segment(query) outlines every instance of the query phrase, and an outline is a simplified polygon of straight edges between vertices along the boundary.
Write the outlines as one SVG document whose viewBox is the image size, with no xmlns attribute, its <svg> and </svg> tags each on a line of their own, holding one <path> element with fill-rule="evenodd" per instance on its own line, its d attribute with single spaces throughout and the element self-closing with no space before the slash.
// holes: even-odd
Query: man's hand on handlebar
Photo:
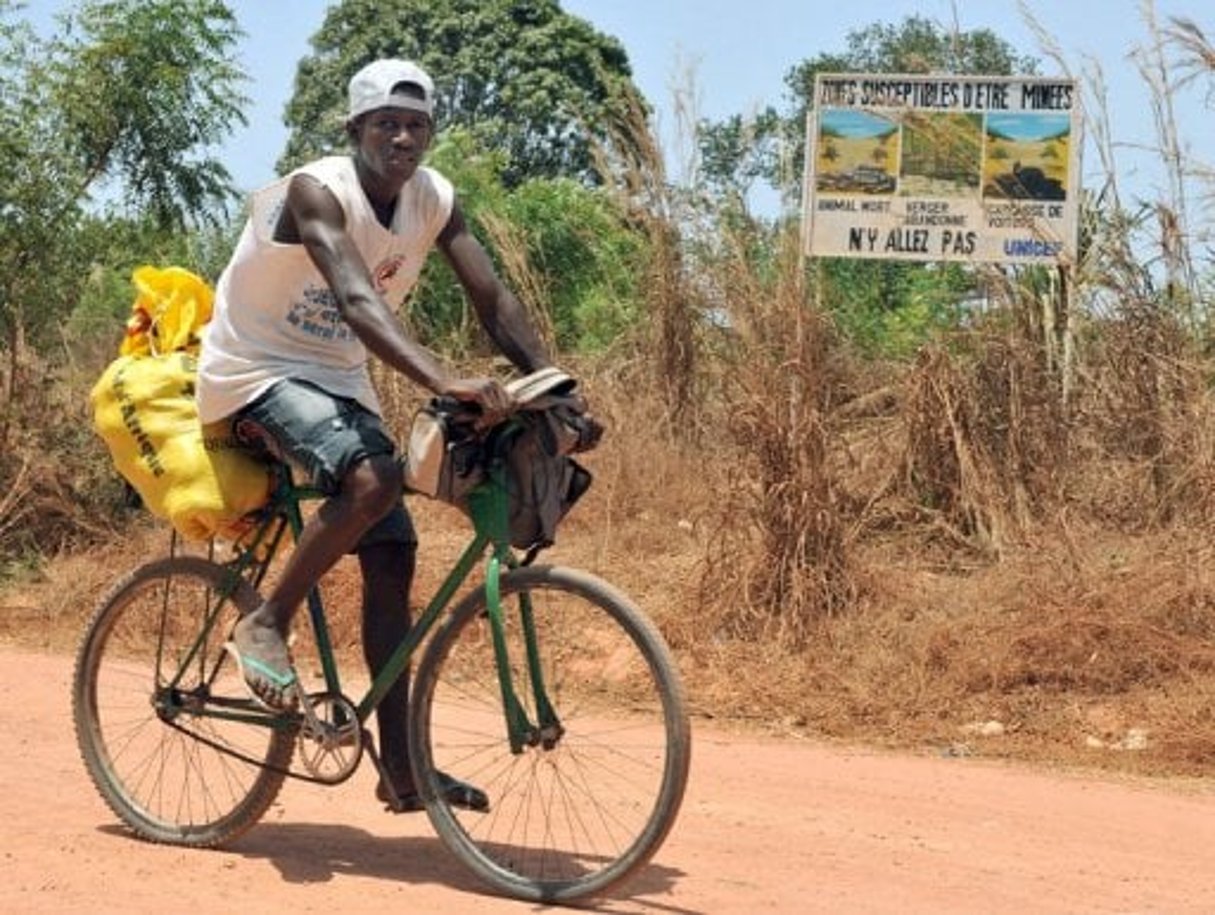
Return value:
<svg viewBox="0 0 1215 915">
<path fill-rule="evenodd" d="M 513 412 L 515 405 L 513 397 L 497 380 L 489 377 L 455 378 L 438 391 L 439 396 L 449 397 L 480 409 L 477 425 L 486 428 L 494 425 Z"/>
</svg>

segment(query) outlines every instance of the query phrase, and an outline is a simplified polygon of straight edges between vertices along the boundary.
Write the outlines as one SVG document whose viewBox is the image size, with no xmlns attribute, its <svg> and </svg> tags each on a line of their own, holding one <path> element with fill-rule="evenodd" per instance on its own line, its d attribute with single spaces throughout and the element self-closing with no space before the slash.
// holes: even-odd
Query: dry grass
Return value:
<svg viewBox="0 0 1215 915">
<path fill-rule="evenodd" d="M 910 460 L 905 412 L 914 399 L 900 392 L 860 415 L 819 400 L 815 409 L 824 420 L 798 427 L 824 450 L 797 454 L 793 448 L 744 448 L 745 439 L 708 440 L 693 449 L 657 433 L 639 446 L 631 430 L 661 427 L 663 401 L 615 367 L 579 366 L 613 434 L 587 460 L 597 482 L 563 528 L 551 561 L 591 568 L 624 588 L 656 619 L 677 652 L 698 715 L 783 731 L 943 752 L 961 752 L 1157 773 L 1209 774 L 1215 747 L 1215 577 L 1209 527 L 1192 518 L 1123 531 L 1117 510 L 1104 518 L 1078 501 L 1055 501 L 1052 516 L 1039 509 L 996 556 L 981 556 L 961 529 L 943 538 L 948 510 L 910 514 L 908 496 L 895 484 Z M 70 649 L 90 608 L 119 571 L 167 548 L 164 528 L 140 524 L 104 549 L 63 556 L 47 564 L 41 578 L 10 589 L 0 598 L 2 636 L 61 650 Z M 423 547 L 416 600 L 429 593 L 466 538 L 465 521 L 451 508 L 414 498 Z M 339 645 L 357 665 L 357 572 L 348 559 L 324 580 Z M 757 600 L 770 543 L 759 536 L 767 509 L 773 528 L 828 516 L 837 534 L 824 538 L 807 522 L 787 555 L 769 564 L 770 581 L 789 584 L 784 604 Z M 747 502 L 748 480 L 759 480 L 770 450 L 787 462 L 772 465 L 806 487 L 797 506 L 820 497 L 819 514 L 805 514 L 782 494 L 768 502 Z M 995 517 L 1004 504 L 996 478 L 953 496 Z M 822 594 L 821 556 L 841 559 L 847 598 L 832 604 Z M 733 418 L 735 433 L 772 434 L 776 443 L 794 441 L 763 413 Z M 943 438 L 952 450 L 972 449 L 974 463 L 991 468 L 979 431 Z M 1118 500 L 1128 510 L 1146 477 L 1141 466 Z M 1069 477 L 1108 474 L 1108 462 L 1052 472 Z M 738 406 L 765 402 L 764 392 L 739 388 Z M 1122 751 L 1119 744 L 1142 730 L 1148 748 Z M 1004 734 L 984 737 L 975 727 L 999 721 Z M 829 474 L 837 490 L 811 482 L 817 474 Z M 909 380 L 904 392 L 928 385 Z M 953 377 L 939 365 L 932 377 Z"/>
<path fill-rule="evenodd" d="M 831 327 L 822 312 L 810 308 L 793 235 L 781 237 L 778 259 L 771 276 L 755 270 L 748 260 L 746 240 L 726 239 L 725 256 L 718 259 L 721 287 L 728 292 L 730 333 L 720 350 L 723 367 L 717 418 L 726 440 L 717 444 L 726 459 L 713 462 L 731 472 L 717 474 L 716 532 L 702 587 L 702 601 L 717 604 L 700 619 L 716 633 L 749 640 L 771 639 L 790 648 L 806 645 L 822 619 L 854 605 L 858 590 L 847 547 L 848 521 L 831 457 L 832 413 L 843 398 L 844 370 L 833 350 Z"/>
</svg>

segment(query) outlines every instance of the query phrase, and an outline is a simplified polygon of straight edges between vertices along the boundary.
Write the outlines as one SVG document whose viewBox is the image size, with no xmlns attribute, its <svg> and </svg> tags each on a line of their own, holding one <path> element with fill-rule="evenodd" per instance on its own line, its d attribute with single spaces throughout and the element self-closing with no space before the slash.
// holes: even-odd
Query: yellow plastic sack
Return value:
<svg viewBox="0 0 1215 915">
<path fill-rule="evenodd" d="M 126 335 L 121 356 L 109 365 L 91 392 L 95 428 L 107 445 L 118 471 L 137 490 L 150 512 L 169 521 L 187 539 L 204 540 L 216 536 L 236 540 L 248 529 L 244 516 L 265 504 L 270 494 L 270 477 L 267 467 L 236 446 L 226 422 L 204 427 L 198 419 L 194 397 L 198 334 L 210 313 L 212 297 L 209 287 L 197 277 L 177 267 L 162 271 L 145 266 L 134 273 L 139 296 L 133 309 L 133 323 L 143 314 L 148 319 Z"/>
<path fill-rule="evenodd" d="M 159 268 L 143 265 L 134 271 L 132 277 L 137 293 L 120 351 L 121 355 L 146 356 L 182 351 L 197 353 L 201 328 L 210 320 L 214 296 L 208 284 L 194 273 L 178 267 Z"/>
</svg>

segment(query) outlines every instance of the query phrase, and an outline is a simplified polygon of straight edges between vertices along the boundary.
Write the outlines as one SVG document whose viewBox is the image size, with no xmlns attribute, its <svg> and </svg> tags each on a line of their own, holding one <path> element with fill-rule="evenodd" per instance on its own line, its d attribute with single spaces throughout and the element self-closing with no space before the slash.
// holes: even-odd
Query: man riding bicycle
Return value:
<svg viewBox="0 0 1215 915">
<path fill-rule="evenodd" d="M 350 80 L 347 131 L 354 152 L 315 160 L 255 194 L 240 241 L 217 285 L 214 314 L 203 340 L 196 395 L 202 422 L 228 421 L 268 439 L 273 449 L 302 469 L 329 497 L 305 526 L 296 548 L 262 606 L 237 623 L 232 647 L 248 686 L 262 702 L 277 709 L 294 702 L 297 679 L 285 641 L 295 611 L 319 578 L 349 551 L 357 554 L 363 579 L 363 648 L 373 677 L 410 628 L 408 601 L 416 560 L 417 536 L 402 498 L 402 482 L 393 441 L 384 428 L 367 366 L 368 351 L 433 393 L 476 404 L 491 417 L 509 409 L 510 396 L 494 378 L 457 378 L 406 332 L 393 312 L 414 286 L 429 250 L 436 245 L 448 260 L 493 343 L 525 374 L 549 365 L 547 353 L 523 306 L 499 279 L 486 252 L 467 228 L 450 182 L 420 162 L 433 137 L 434 86 L 428 74 L 411 62 L 384 58 L 366 66 Z M 400 677 L 377 710 L 380 747 L 388 784 L 381 780 L 377 795 L 395 809 L 421 809 L 407 758 L 408 677 Z M 488 809 L 488 797 L 475 787 L 447 779 L 447 801 L 474 809 Z"/>
</svg>

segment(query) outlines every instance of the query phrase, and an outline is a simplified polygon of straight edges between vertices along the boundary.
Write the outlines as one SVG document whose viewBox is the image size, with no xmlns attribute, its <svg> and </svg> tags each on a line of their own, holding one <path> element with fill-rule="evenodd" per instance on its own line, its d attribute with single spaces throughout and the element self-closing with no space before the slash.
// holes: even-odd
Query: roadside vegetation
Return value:
<svg viewBox="0 0 1215 915">
<path fill-rule="evenodd" d="M 478 231 L 612 431 L 588 462 L 597 482 L 564 528 L 552 560 L 594 568 L 632 593 L 655 617 L 678 653 L 698 715 L 809 736 L 1144 773 L 1210 775 L 1215 769 L 1215 431 L 1210 165 L 1186 158 L 1186 130 L 1172 114 L 1178 97 L 1215 90 L 1215 50 L 1197 21 L 1158 21 L 1146 2 L 1138 63 L 1158 114 L 1155 144 L 1171 170 L 1162 200 L 1125 198 L 1101 73 L 1082 67 L 1090 134 L 1106 177 L 1084 197 L 1081 260 L 1073 275 L 1044 269 L 802 259 L 797 220 L 804 118 L 816 71 L 1071 73 L 1043 33 L 1041 62 L 984 30 L 954 34 L 920 17 L 858 29 L 846 45 L 791 66 L 785 105 L 711 124 L 681 103 L 690 150 L 679 181 L 670 178 L 621 46 L 546 0 L 520 5 L 451 1 L 415 5 L 418 26 L 441 36 L 462 15 L 467 64 L 444 100 L 448 121 L 430 160 L 456 182 Z M 0 3 L 0 443 L 0 637 L 64 649 L 93 602 L 118 570 L 166 548 L 168 533 L 130 506 L 90 425 L 87 391 L 116 351 L 137 264 L 180 264 L 214 280 L 235 238 L 241 206 L 226 170 L 204 153 L 241 121 L 243 77 L 233 59 L 237 24 L 223 3 L 200 0 L 82 0 L 54 38 L 30 34 L 11 0 Z M 444 266 L 430 264 L 405 316 L 417 334 L 452 360 L 494 367 Z M 374 53 L 414 52 L 404 16 L 378 16 L 379 0 L 336 2 L 300 74 L 350 72 L 360 29 L 377 36 Z M 341 107 L 340 78 L 300 80 L 332 92 L 293 99 L 283 167 L 341 141 L 313 127 Z M 543 74 L 514 97 L 492 93 L 502 43 L 535 29 L 545 32 Z M 416 500 L 425 568 L 437 568 L 464 536 L 456 512 Z M 502 128 L 554 110 L 586 129 L 493 141 Z M 421 394 L 380 372 L 389 419 L 404 432 Z M 355 645 L 352 569 L 340 566 L 326 583 L 346 610 L 340 644 Z M 759 185 L 775 187 L 787 203 L 783 216 L 757 217 L 747 203 Z"/>
</svg>

